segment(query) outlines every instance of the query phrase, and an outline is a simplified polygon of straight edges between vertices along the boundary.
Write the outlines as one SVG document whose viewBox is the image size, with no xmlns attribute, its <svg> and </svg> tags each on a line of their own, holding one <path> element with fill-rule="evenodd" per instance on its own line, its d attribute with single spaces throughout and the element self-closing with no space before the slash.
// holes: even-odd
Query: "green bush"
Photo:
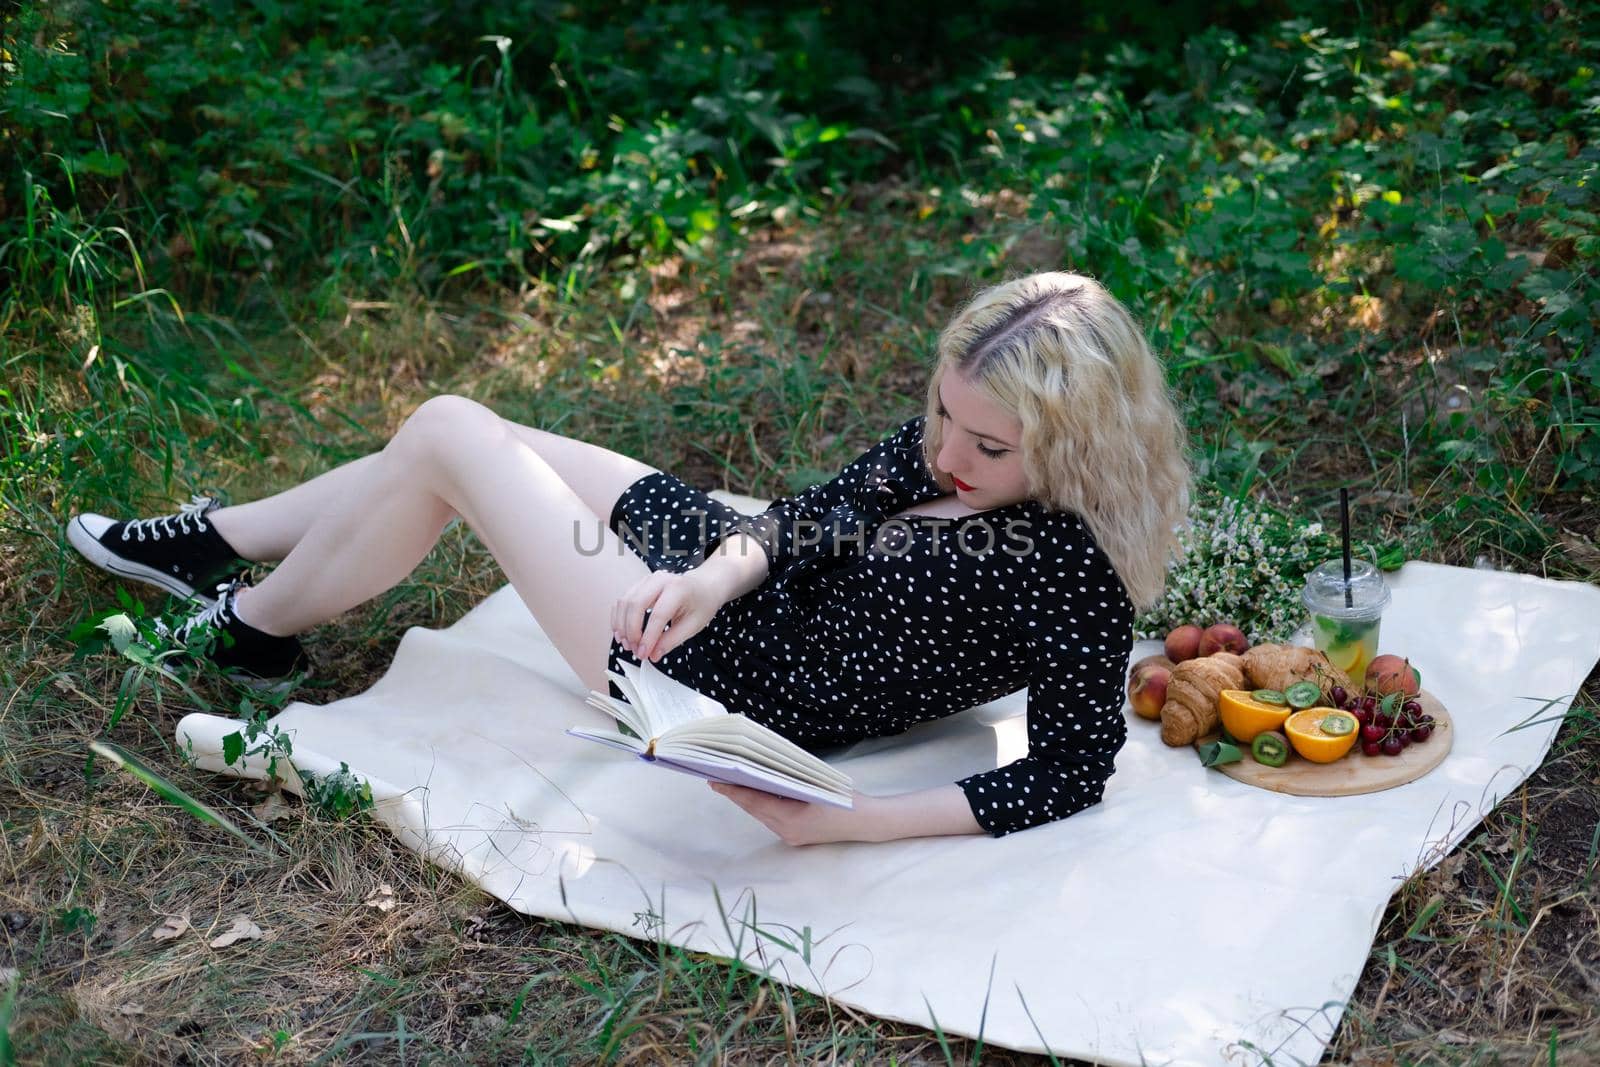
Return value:
<svg viewBox="0 0 1600 1067">
<path fill-rule="evenodd" d="M 1397 430 L 1398 446 L 1516 510 L 1538 493 L 1600 489 L 1600 369 L 1594 313 L 1600 229 L 1594 10 L 1465 2 L 1352 8 L 1303 0 L 1223 4 L 1201 16 L 1141 2 L 1060 8 L 1025 2 L 819 7 L 490 0 L 472 5 L 287 1 L 190 6 L 144 0 L 110 3 L 24 3 L 4 25 L 0 282 L 10 301 L 0 318 L 46 315 L 57 333 L 99 344 L 101 316 L 129 305 L 248 312 L 293 292 L 314 317 L 335 297 L 411 293 L 423 299 L 538 279 L 576 293 L 599 264 L 686 250 L 887 176 L 904 176 L 974 228 L 972 247 L 930 250 L 930 273 L 980 274 L 1003 261 L 1008 233 L 977 206 L 995 189 L 1021 193 L 1032 225 L 1061 239 L 1064 262 L 1095 274 L 1146 318 L 1204 430 L 1220 406 L 1243 441 L 1266 435 L 1288 406 L 1320 405 L 1379 433 L 1396 416 L 1372 407 L 1377 375 L 1408 354 L 1375 350 L 1371 332 L 1330 327 L 1331 309 L 1382 305 L 1392 339 L 1419 352 L 1410 371 L 1433 391 L 1467 388 L 1475 409 Z M 1247 447 L 1216 449 L 1210 475 L 1247 490 L 1263 457 Z"/>
<path fill-rule="evenodd" d="M 251 280 L 369 290 L 402 280 L 434 294 L 448 277 L 483 274 L 504 283 L 625 250 L 658 249 L 751 221 L 824 186 L 884 174 L 911 160 L 962 160 L 986 140 L 984 127 L 1005 98 L 990 84 L 947 114 L 945 86 L 997 68 L 1074 73 L 1132 30 L 1164 49 L 1202 25 L 1198 14 L 1163 15 L 1155 3 L 1079 5 L 1070 17 L 1042 3 L 842 5 L 838 10 L 623 2 L 583 5 L 536 0 L 496 0 L 470 5 L 291 1 L 194 6 L 151 0 L 104 3 L 24 3 L 7 24 L 1 138 L 8 159 L 0 208 L 0 270 L 23 290 L 90 292 L 89 281 L 227 295 Z M 1266 18 L 1271 6 L 1245 1 L 1217 6 L 1211 15 L 1241 25 Z M 86 228 L 98 260 L 88 268 L 66 265 Z"/>
</svg>

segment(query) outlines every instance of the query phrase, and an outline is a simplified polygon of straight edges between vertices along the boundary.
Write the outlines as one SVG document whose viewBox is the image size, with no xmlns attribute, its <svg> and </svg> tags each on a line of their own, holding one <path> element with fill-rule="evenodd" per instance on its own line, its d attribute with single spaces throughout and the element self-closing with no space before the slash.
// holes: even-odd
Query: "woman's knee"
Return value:
<svg viewBox="0 0 1600 1067">
<path fill-rule="evenodd" d="M 504 420 L 487 406 L 465 397 L 442 393 L 425 400 L 404 422 L 391 440 L 386 451 L 411 453 L 414 458 L 438 457 L 449 450 L 479 444 L 487 437 L 504 437 L 507 432 Z"/>
</svg>

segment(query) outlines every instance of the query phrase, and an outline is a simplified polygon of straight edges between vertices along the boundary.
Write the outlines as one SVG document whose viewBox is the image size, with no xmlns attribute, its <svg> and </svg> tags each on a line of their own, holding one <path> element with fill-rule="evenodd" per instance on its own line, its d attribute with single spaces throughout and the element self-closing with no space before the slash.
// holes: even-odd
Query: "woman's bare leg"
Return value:
<svg viewBox="0 0 1600 1067">
<path fill-rule="evenodd" d="M 407 421 L 383 451 L 357 463 L 368 463 L 337 500 L 320 501 L 321 511 L 279 566 L 259 584 L 241 591 L 236 605 L 242 620 L 269 633 L 288 634 L 308 629 L 379 594 L 402 580 L 430 550 L 449 519 L 459 514 L 491 551 L 547 635 L 586 685 L 603 691 L 614 601 L 649 573 L 645 563 L 622 546 L 597 512 L 528 441 L 541 433 L 507 422 L 479 403 L 445 395 L 428 400 Z M 548 444 L 586 494 L 608 508 L 637 471 L 627 463 L 601 462 L 598 470 L 574 468 L 583 458 L 582 444 L 554 435 Z"/>
<path fill-rule="evenodd" d="M 319 517 L 357 491 L 381 453 L 374 453 L 346 463 L 280 493 L 254 501 L 215 509 L 207 518 L 243 559 L 259 562 L 278 562 L 289 554 Z M 624 488 L 657 469 L 616 452 L 569 437 L 505 420 L 507 427 L 547 461 L 593 512 L 605 520 Z"/>
<path fill-rule="evenodd" d="M 207 518 L 233 549 L 244 559 L 259 562 L 276 562 L 285 558 L 319 517 L 357 489 L 381 453 L 373 453 L 342 465 L 280 493 L 251 502 L 215 509 Z"/>
</svg>

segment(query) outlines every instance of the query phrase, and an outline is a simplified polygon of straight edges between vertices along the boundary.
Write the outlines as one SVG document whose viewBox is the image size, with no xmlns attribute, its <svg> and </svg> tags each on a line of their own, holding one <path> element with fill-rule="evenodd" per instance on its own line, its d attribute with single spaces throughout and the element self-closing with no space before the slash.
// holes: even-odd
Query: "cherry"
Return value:
<svg viewBox="0 0 1600 1067">
<path fill-rule="evenodd" d="M 1361 726 L 1366 726 L 1372 723 L 1372 715 L 1363 709 L 1356 709 L 1353 713 Z"/>
<path fill-rule="evenodd" d="M 1385 713 L 1380 712 L 1373 715 L 1373 724 L 1378 727 L 1384 730 L 1388 730 L 1394 723 L 1393 719 Z"/>
<path fill-rule="evenodd" d="M 1330 692 L 1330 696 L 1333 702 L 1340 708 L 1345 708 L 1349 695 L 1343 686 L 1333 686 Z"/>
<path fill-rule="evenodd" d="M 1371 712 L 1375 712 L 1378 707 L 1378 702 L 1376 698 L 1371 696 L 1363 697 L 1361 703 L 1364 710 Z"/>
<path fill-rule="evenodd" d="M 1381 742 L 1385 735 L 1386 731 L 1375 724 L 1369 723 L 1362 726 L 1361 731 L 1361 735 L 1363 742 L 1371 744 Z"/>
<path fill-rule="evenodd" d="M 1381 751 L 1381 746 L 1378 742 L 1370 741 L 1364 741 L 1362 745 L 1362 750 L 1365 755 L 1374 757 L 1379 755 Z"/>
<path fill-rule="evenodd" d="M 1398 735 L 1391 735 L 1382 742 L 1380 747 L 1383 753 L 1390 756 L 1397 756 L 1401 754 L 1404 746 Z"/>
<path fill-rule="evenodd" d="M 1402 706 L 1402 710 L 1406 713 L 1414 717 L 1422 715 L 1422 707 L 1419 702 L 1412 700 L 1408 700 Z"/>
<path fill-rule="evenodd" d="M 1419 725 L 1411 730 L 1410 737 L 1413 742 L 1420 743 L 1426 741 L 1431 734 L 1432 728 L 1426 725 Z"/>
</svg>

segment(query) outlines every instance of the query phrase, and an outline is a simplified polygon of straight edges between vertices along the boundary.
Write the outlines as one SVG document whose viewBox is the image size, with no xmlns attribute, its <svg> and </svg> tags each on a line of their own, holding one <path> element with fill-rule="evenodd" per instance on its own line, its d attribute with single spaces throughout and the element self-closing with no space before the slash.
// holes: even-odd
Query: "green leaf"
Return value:
<svg viewBox="0 0 1600 1067">
<path fill-rule="evenodd" d="M 108 617 L 101 621 L 98 628 L 107 634 L 118 654 L 125 653 L 131 644 L 137 637 L 137 628 L 127 614 L 119 613 Z"/>
<path fill-rule="evenodd" d="M 13 976 L 6 981 L 3 990 L 0 990 L 0 1067 L 8 1067 L 15 1063 L 15 1052 L 10 1039 L 11 1026 L 15 1008 L 16 995 L 21 977 Z"/>
<path fill-rule="evenodd" d="M 1400 542 L 1395 542 L 1385 546 L 1378 551 L 1376 561 L 1378 567 L 1384 571 L 1394 571 L 1400 569 L 1406 561 L 1406 546 Z"/>
<path fill-rule="evenodd" d="M 159 668 L 159 662 L 154 653 L 150 650 L 141 645 L 130 644 L 120 650 L 124 657 L 141 666 L 149 668 Z"/>
<path fill-rule="evenodd" d="M 91 150 L 76 161 L 75 169 L 85 173 L 106 177 L 119 177 L 127 171 L 128 164 L 125 158 L 119 154 L 109 154 L 99 150 Z"/>
<path fill-rule="evenodd" d="M 254 851 L 269 855 L 271 851 L 245 833 L 233 822 L 215 810 L 192 797 L 145 765 L 132 754 L 112 743 L 96 741 L 90 743 L 91 750 L 134 776 L 163 798 L 201 821 L 219 827 L 242 842 Z"/>
<path fill-rule="evenodd" d="M 1201 746 L 1198 750 L 1199 757 L 1203 766 L 1213 767 L 1242 760 L 1242 752 L 1237 746 L 1221 741 L 1214 741 Z"/>
<path fill-rule="evenodd" d="M 223 755 L 225 763 L 231 766 L 237 762 L 243 756 L 245 748 L 245 741 L 239 730 L 227 735 L 223 738 Z"/>
<path fill-rule="evenodd" d="M 339 770 L 324 776 L 317 776 L 303 769 L 296 768 L 304 787 L 304 798 L 310 804 L 332 818 L 343 820 L 357 813 L 369 810 L 375 805 L 370 784 L 351 772 L 346 762 L 341 761 Z"/>
</svg>

